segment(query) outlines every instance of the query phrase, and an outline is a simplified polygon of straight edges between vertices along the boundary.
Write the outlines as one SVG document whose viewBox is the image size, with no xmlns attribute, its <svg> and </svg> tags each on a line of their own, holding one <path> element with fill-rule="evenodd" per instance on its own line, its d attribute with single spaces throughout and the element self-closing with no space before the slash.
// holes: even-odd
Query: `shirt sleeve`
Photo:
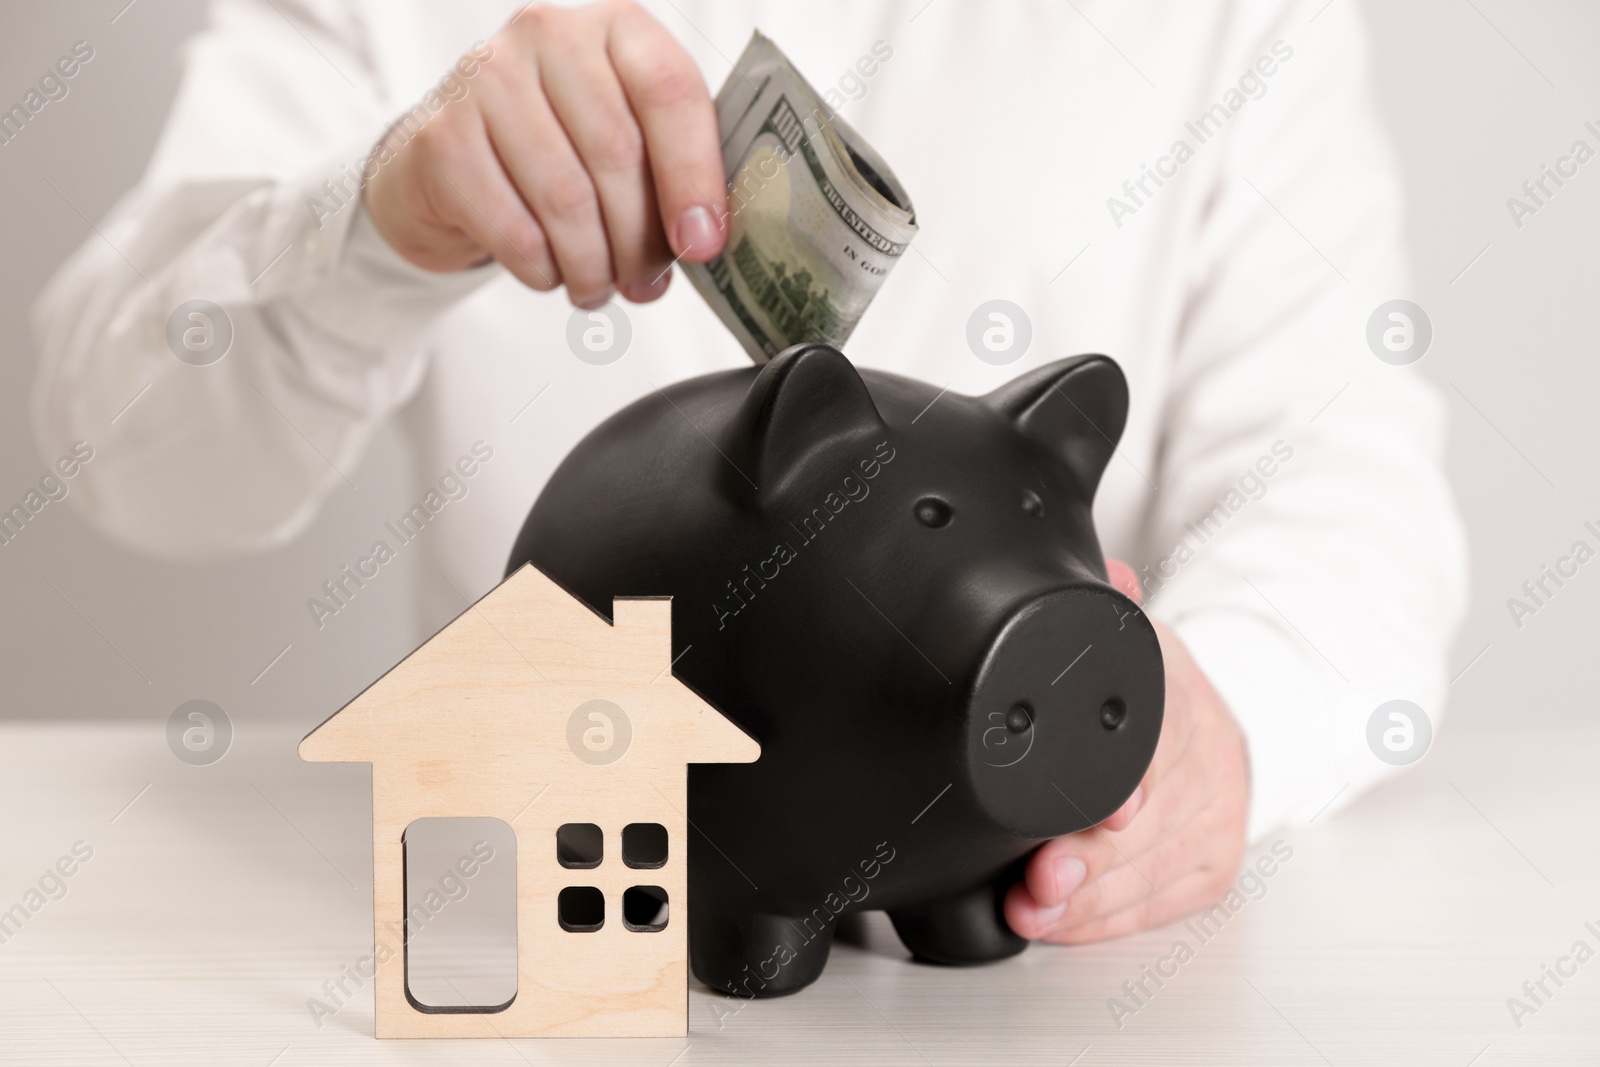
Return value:
<svg viewBox="0 0 1600 1067">
<path fill-rule="evenodd" d="M 1381 303 L 1412 297 L 1404 261 L 1398 180 L 1368 90 L 1362 30 L 1350 7 L 1307 26 L 1300 6 L 1294 12 L 1294 24 L 1268 28 L 1219 70 L 1219 93 L 1262 54 L 1280 57 L 1264 96 L 1246 101 L 1211 150 L 1218 160 L 1197 242 L 1192 300 L 1180 329 L 1142 562 L 1152 614 L 1171 623 L 1239 721 L 1248 742 L 1251 771 L 1250 838 L 1348 801 L 1390 769 L 1367 747 L 1367 720 L 1381 703 L 1410 699 L 1436 722 L 1447 690 L 1447 652 L 1464 603 L 1466 548 L 1442 466 L 1443 410 L 1419 367 L 1386 364 L 1367 346 L 1367 322 Z"/>
<path fill-rule="evenodd" d="M 416 390 L 426 368 L 428 327 L 441 313 L 494 275 L 496 266 L 440 275 L 412 267 L 389 248 L 360 205 L 359 173 L 395 110 L 370 54 L 370 36 L 355 9 L 335 0 L 221 0 L 207 28 L 188 44 L 179 95 L 147 173 L 52 279 L 32 310 L 41 366 L 32 401 L 36 434 L 47 455 L 63 454 L 79 439 L 97 448 L 74 496 L 100 531 L 126 546 L 169 558 L 209 558 L 281 544 L 307 526 L 327 492 L 344 482 L 377 424 Z"/>
</svg>

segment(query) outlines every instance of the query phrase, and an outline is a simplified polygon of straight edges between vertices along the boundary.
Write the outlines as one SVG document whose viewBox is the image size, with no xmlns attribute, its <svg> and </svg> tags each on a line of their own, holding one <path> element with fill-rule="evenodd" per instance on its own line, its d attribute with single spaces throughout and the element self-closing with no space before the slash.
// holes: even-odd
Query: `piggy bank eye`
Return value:
<svg viewBox="0 0 1600 1067">
<path fill-rule="evenodd" d="M 914 514 L 917 520 L 925 526 L 936 529 L 946 526 L 951 520 L 953 513 L 952 508 L 945 501 L 933 496 L 927 496 L 918 500 L 914 506 Z"/>
<path fill-rule="evenodd" d="M 1027 514 L 1035 518 L 1044 518 L 1044 506 L 1040 497 L 1030 489 L 1024 489 L 1022 495 L 1022 510 Z"/>
</svg>

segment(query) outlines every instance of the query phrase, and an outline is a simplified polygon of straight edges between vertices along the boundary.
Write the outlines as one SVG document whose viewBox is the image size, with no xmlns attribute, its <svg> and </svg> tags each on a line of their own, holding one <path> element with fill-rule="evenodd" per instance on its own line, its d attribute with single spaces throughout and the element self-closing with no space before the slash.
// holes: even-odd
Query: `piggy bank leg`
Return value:
<svg viewBox="0 0 1600 1067">
<path fill-rule="evenodd" d="M 1018 879 L 1014 872 L 1009 871 L 996 880 L 929 904 L 891 911 L 889 915 L 901 941 L 918 959 L 942 964 L 967 965 L 994 961 L 1016 955 L 1026 947 L 1027 941 L 1014 933 L 1006 923 L 1003 912 L 1003 902 L 1007 889 Z"/>
<path fill-rule="evenodd" d="M 690 946 L 691 966 L 696 977 L 712 989 L 745 998 L 780 996 L 795 993 L 814 982 L 823 972 L 837 925 L 832 915 L 825 924 L 815 916 L 789 917 L 757 912 L 744 914 L 701 906 L 691 917 Z M 828 916 L 826 909 L 819 909 L 819 914 Z"/>
</svg>

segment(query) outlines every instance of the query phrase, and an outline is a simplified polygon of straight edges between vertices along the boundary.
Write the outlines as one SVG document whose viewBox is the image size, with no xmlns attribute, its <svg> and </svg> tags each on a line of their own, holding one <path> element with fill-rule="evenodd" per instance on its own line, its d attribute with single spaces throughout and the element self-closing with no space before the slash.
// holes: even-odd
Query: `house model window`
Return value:
<svg viewBox="0 0 1600 1067">
<path fill-rule="evenodd" d="M 605 858 L 604 833 L 599 825 L 592 823 L 564 823 L 556 831 L 556 859 L 562 868 L 580 870 L 600 868 Z M 562 889 L 558 897 L 557 920 L 563 930 L 576 933 L 592 933 L 605 927 L 606 901 L 602 889 L 592 885 L 570 885 Z M 669 913 L 669 898 L 666 888 L 652 885 L 638 885 L 625 889 L 621 901 L 623 925 L 632 932 L 659 932 L 667 927 Z M 622 830 L 622 862 L 625 867 L 639 869 L 658 869 L 664 867 L 668 858 L 668 831 L 660 823 L 629 823 Z"/>
</svg>

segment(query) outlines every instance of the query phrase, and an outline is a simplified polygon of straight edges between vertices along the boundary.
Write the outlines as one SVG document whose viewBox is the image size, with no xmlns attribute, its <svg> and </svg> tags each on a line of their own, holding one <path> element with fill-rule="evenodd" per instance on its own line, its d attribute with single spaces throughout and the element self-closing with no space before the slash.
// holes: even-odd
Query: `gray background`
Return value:
<svg viewBox="0 0 1600 1067">
<path fill-rule="evenodd" d="M 1453 656 L 1452 721 L 1482 723 L 1508 717 L 1531 728 L 1585 714 L 1593 687 L 1600 560 L 1587 567 L 1519 631 L 1505 601 L 1580 537 L 1584 520 L 1600 521 L 1600 467 L 1595 462 L 1595 295 L 1599 290 L 1600 159 L 1591 162 L 1518 231 L 1504 201 L 1581 136 L 1597 145 L 1581 124 L 1600 119 L 1600 75 L 1591 52 L 1600 35 L 1600 7 L 1571 0 L 1370 0 L 1362 5 L 1373 34 L 1380 101 L 1405 169 L 1418 299 L 1434 321 L 1434 345 L 1417 369 L 1439 383 L 1452 412 L 1449 469 L 1470 531 L 1473 603 Z M 241 735 L 272 719 L 320 720 L 419 641 L 400 621 L 417 579 L 412 558 L 396 561 L 404 576 L 363 595 L 390 599 L 393 610 L 365 614 L 385 626 L 306 635 L 303 604 L 280 591 L 303 588 L 340 556 L 340 532 L 403 509 L 409 456 L 393 433 L 380 435 L 355 476 L 364 492 L 334 495 L 308 534 L 283 550 L 227 565 L 176 568 L 108 546 L 66 506 L 51 504 L 12 545 L 0 545 L 0 718 L 148 720 L 158 730 L 180 702 L 205 697 L 229 710 Z M 204 15 L 200 0 L 142 0 L 117 17 L 126 0 L 31 6 L 0 33 L 0 99 L 9 107 L 74 40 L 89 39 L 97 56 L 20 136 L 0 153 L 0 504 L 16 503 L 46 468 L 33 443 L 26 402 L 36 366 L 26 312 L 48 277 L 143 170 L 176 87 L 180 45 Z"/>
</svg>

